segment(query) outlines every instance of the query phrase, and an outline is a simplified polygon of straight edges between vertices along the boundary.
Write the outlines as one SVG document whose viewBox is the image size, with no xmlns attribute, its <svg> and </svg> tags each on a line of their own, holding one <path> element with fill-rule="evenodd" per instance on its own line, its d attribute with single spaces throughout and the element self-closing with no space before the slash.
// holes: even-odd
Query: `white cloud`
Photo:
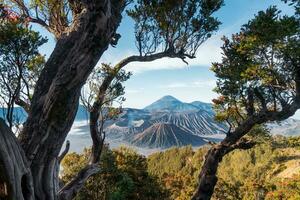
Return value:
<svg viewBox="0 0 300 200">
<path fill-rule="evenodd" d="M 168 69 L 180 69 L 186 67 L 186 64 L 184 63 L 179 59 L 164 58 L 162 59 L 156 60 L 152 62 L 142 62 L 144 63 L 138 62 L 130 63 L 129 65 L 125 67 L 126 70 L 131 71 L 134 73 L 139 73 L 147 71 L 157 70 Z"/>
<path fill-rule="evenodd" d="M 214 35 L 205 42 L 200 46 L 197 52 L 196 58 L 191 60 L 190 63 L 191 65 L 210 66 L 212 62 L 220 61 L 222 56 L 221 53 L 221 48 L 220 48 L 222 44 L 221 38 L 223 37 L 224 33 L 225 32 L 221 32 L 216 35 Z"/>
<path fill-rule="evenodd" d="M 206 80 L 194 81 L 193 84 L 194 86 L 203 87 L 216 87 L 216 80 L 210 79 L 212 80 Z"/>
<path fill-rule="evenodd" d="M 165 85 L 159 86 L 159 88 L 166 89 L 183 88 L 214 88 L 216 85 L 216 80 L 212 79 L 207 79 L 209 80 L 201 80 L 186 82 L 176 82 Z"/>
</svg>

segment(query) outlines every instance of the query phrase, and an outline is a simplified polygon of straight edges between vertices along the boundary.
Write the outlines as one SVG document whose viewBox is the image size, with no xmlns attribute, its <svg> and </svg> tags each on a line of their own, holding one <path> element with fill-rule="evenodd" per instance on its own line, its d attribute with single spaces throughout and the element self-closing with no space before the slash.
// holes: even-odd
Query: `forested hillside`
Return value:
<svg viewBox="0 0 300 200">
<path fill-rule="evenodd" d="M 85 188 L 77 197 L 78 200 L 85 199 L 130 199 L 130 200 L 147 199 L 183 200 L 191 198 L 197 184 L 197 179 L 205 154 L 209 150 L 207 146 L 195 150 L 190 146 L 186 146 L 181 148 L 174 148 L 161 152 L 155 153 L 146 158 L 136 153 L 132 150 L 124 147 L 112 151 L 107 149 L 103 155 L 101 165 L 103 170 L 95 176 L 86 184 Z M 249 150 L 236 150 L 225 156 L 218 171 L 219 180 L 215 192 L 213 199 L 226 200 L 252 200 L 256 199 L 283 200 L 287 199 L 292 200 L 300 199 L 300 137 L 291 137 L 287 138 L 278 136 L 265 140 L 255 147 Z M 63 162 L 63 171 L 62 175 L 64 182 L 74 175 L 88 159 L 87 152 L 82 155 L 72 153 L 66 156 Z"/>
</svg>

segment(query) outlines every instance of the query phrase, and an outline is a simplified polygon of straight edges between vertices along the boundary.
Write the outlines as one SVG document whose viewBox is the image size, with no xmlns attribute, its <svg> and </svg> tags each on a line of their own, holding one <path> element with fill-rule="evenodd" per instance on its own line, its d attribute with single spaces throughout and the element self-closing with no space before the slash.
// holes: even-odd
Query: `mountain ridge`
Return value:
<svg viewBox="0 0 300 200">
<path fill-rule="evenodd" d="M 129 108 L 124 108 L 120 116 L 115 120 L 111 120 L 105 123 L 105 130 L 110 141 L 114 140 L 134 145 L 137 145 L 136 138 L 136 135 L 143 133 L 148 128 L 157 123 L 173 124 L 178 130 L 178 132 L 185 132 L 187 138 L 194 137 L 189 134 L 195 135 L 203 139 L 208 138 L 212 141 L 215 134 L 225 134 L 227 126 L 214 120 L 214 112 L 212 106 L 212 104 L 199 101 L 195 101 L 188 103 L 181 101 L 174 97 L 167 95 L 156 101 L 154 103 L 156 103 L 154 109 L 150 107 L 153 103 L 147 106 L 143 109 Z M 290 118 L 278 123 L 274 122 L 266 124 L 272 135 L 296 136 L 300 134 L 300 120 Z M 79 106 L 76 117 L 76 122 L 83 121 L 81 120 L 88 121 L 88 113 L 81 104 Z M 88 125 L 80 125 L 81 127 L 72 129 L 70 132 L 71 135 L 89 134 L 89 130 Z M 144 147 L 147 142 L 151 146 L 159 146 L 159 148 L 164 148 L 169 143 L 163 140 L 163 142 L 158 142 L 157 145 L 143 139 L 138 145 Z M 24 122 L 27 116 L 25 111 L 20 107 L 16 107 L 14 113 L 19 116 L 20 122 Z M 171 138 L 167 132 L 170 129 L 164 128 L 164 138 Z M 189 140 L 184 137 L 181 142 L 173 143 L 176 146 Z M 0 117 L 4 117 L 5 108 L 0 108 Z M 77 126 L 78 123 L 74 123 L 74 127 Z"/>
<path fill-rule="evenodd" d="M 204 145 L 206 142 L 200 137 L 192 134 L 171 123 L 157 123 L 147 128 L 147 129 L 140 133 L 134 136 L 134 138 L 132 142 L 133 145 L 144 147 L 142 146 L 153 148 L 168 148 L 174 146 L 181 146 L 188 145 L 197 146 Z"/>
<path fill-rule="evenodd" d="M 201 137 L 217 134 L 222 134 L 227 130 L 227 126 L 223 123 L 216 122 L 214 119 L 214 113 L 211 104 L 198 101 L 187 103 L 181 101 L 169 95 L 167 95 L 159 99 L 143 109 L 124 108 L 123 113 L 119 116 L 117 120 L 109 122 L 105 129 L 108 137 L 125 141 L 130 142 L 134 145 L 152 148 L 165 148 L 171 145 L 178 146 L 191 144 L 195 146 L 202 145 L 206 143 Z M 175 140 L 179 137 L 179 141 Z"/>
<path fill-rule="evenodd" d="M 194 105 L 191 103 L 186 103 L 181 101 L 174 97 L 170 95 L 166 95 L 149 105 L 142 109 L 152 112 L 161 111 L 184 112 L 195 111 L 197 111 L 199 108 L 200 104 L 204 104 L 202 105 L 203 109 L 206 105 L 203 103 L 199 101 L 196 102 L 198 103 Z"/>
</svg>

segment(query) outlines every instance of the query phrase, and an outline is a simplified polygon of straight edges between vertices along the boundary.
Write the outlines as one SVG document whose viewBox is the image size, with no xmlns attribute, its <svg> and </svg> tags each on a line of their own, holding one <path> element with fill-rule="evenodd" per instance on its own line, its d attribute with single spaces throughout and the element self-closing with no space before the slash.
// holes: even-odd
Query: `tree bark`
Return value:
<svg viewBox="0 0 300 200">
<path fill-rule="evenodd" d="M 218 179 L 217 176 L 217 171 L 219 163 L 221 162 L 223 157 L 230 152 L 236 149 L 248 149 L 252 148 L 255 144 L 254 142 L 250 141 L 241 141 L 236 144 L 232 146 L 224 143 L 214 146 L 208 151 L 205 157 L 205 161 L 202 168 L 201 172 L 199 176 L 199 183 L 198 188 L 192 199 L 193 200 L 209 200 L 213 194 L 215 185 L 216 185 Z"/>
<path fill-rule="evenodd" d="M 7 200 L 34 200 L 33 180 L 30 169 L 29 164 L 22 149 L 17 139 L 2 119 L 0 117 L 0 199 Z"/>
<path fill-rule="evenodd" d="M 68 31 L 61 35 L 57 42 L 54 50 L 44 67 L 36 86 L 29 114 L 23 130 L 19 138 L 29 162 L 32 174 L 35 192 L 35 199 L 57 199 L 57 182 L 55 179 L 57 161 L 59 153 L 67 135 L 73 123 L 78 106 L 80 93 L 81 88 L 94 67 L 97 63 L 103 53 L 108 47 L 122 18 L 121 14 L 125 5 L 124 1 L 109 0 L 99 1 L 86 1 L 85 7 Z"/>
</svg>

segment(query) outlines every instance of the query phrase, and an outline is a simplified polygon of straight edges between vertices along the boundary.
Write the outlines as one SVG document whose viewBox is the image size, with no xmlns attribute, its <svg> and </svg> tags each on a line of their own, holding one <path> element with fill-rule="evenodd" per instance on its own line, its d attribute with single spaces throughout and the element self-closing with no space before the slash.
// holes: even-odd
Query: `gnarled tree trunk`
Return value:
<svg viewBox="0 0 300 200">
<path fill-rule="evenodd" d="M 0 117 L 0 199 L 7 200 L 34 200 L 33 181 L 29 165 L 24 152 L 17 139 L 10 129 Z"/>
<path fill-rule="evenodd" d="M 205 157 L 205 161 L 202 168 L 201 172 L 199 176 L 199 183 L 198 188 L 192 200 L 210 200 L 213 194 L 215 185 L 217 184 L 217 172 L 219 164 L 222 160 L 223 157 L 228 153 L 236 149 L 249 149 L 251 148 L 256 144 L 252 142 L 242 141 L 232 146 L 228 145 L 224 143 L 214 146 L 208 151 Z"/>
<path fill-rule="evenodd" d="M 20 185 L 29 180 L 31 184 L 27 191 L 29 196 L 25 198 L 18 196 L 13 196 L 15 200 L 29 199 L 48 200 L 59 199 L 58 195 L 57 166 L 59 153 L 67 135 L 74 121 L 79 101 L 80 91 L 90 73 L 104 52 L 108 47 L 122 18 L 121 14 L 125 6 L 125 1 L 109 0 L 99 1 L 95 0 L 89 1 L 82 1 L 83 8 L 74 21 L 71 27 L 67 28 L 65 32 L 58 36 L 55 48 L 44 68 L 37 83 L 26 123 L 19 137 L 21 146 L 18 146 L 16 139 L 14 146 L 18 147 L 15 151 L 19 154 L 18 157 L 24 157 L 24 165 L 20 164 L 23 168 L 20 168 L 20 174 L 16 175 L 23 180 L 15 179 L 15 185 L 9 185 L 8 189 L 14 195 L 18 195 L 22 194 Z M 5 155 L 0 155 L 1 161 L 5 162 L 7 166 L 20 166 L 17 163 L 18 159 L 10 161 L 10 165 L 5 159 Z M 11 175 L 7 168 L 3 168 L 8 177 L 4 177 L 4 181 L 9 181 Z M 64 195 L 73 197 L 75 195 Z M 10 153 L 10 157 L 15 154 Z"/>
</svg>

